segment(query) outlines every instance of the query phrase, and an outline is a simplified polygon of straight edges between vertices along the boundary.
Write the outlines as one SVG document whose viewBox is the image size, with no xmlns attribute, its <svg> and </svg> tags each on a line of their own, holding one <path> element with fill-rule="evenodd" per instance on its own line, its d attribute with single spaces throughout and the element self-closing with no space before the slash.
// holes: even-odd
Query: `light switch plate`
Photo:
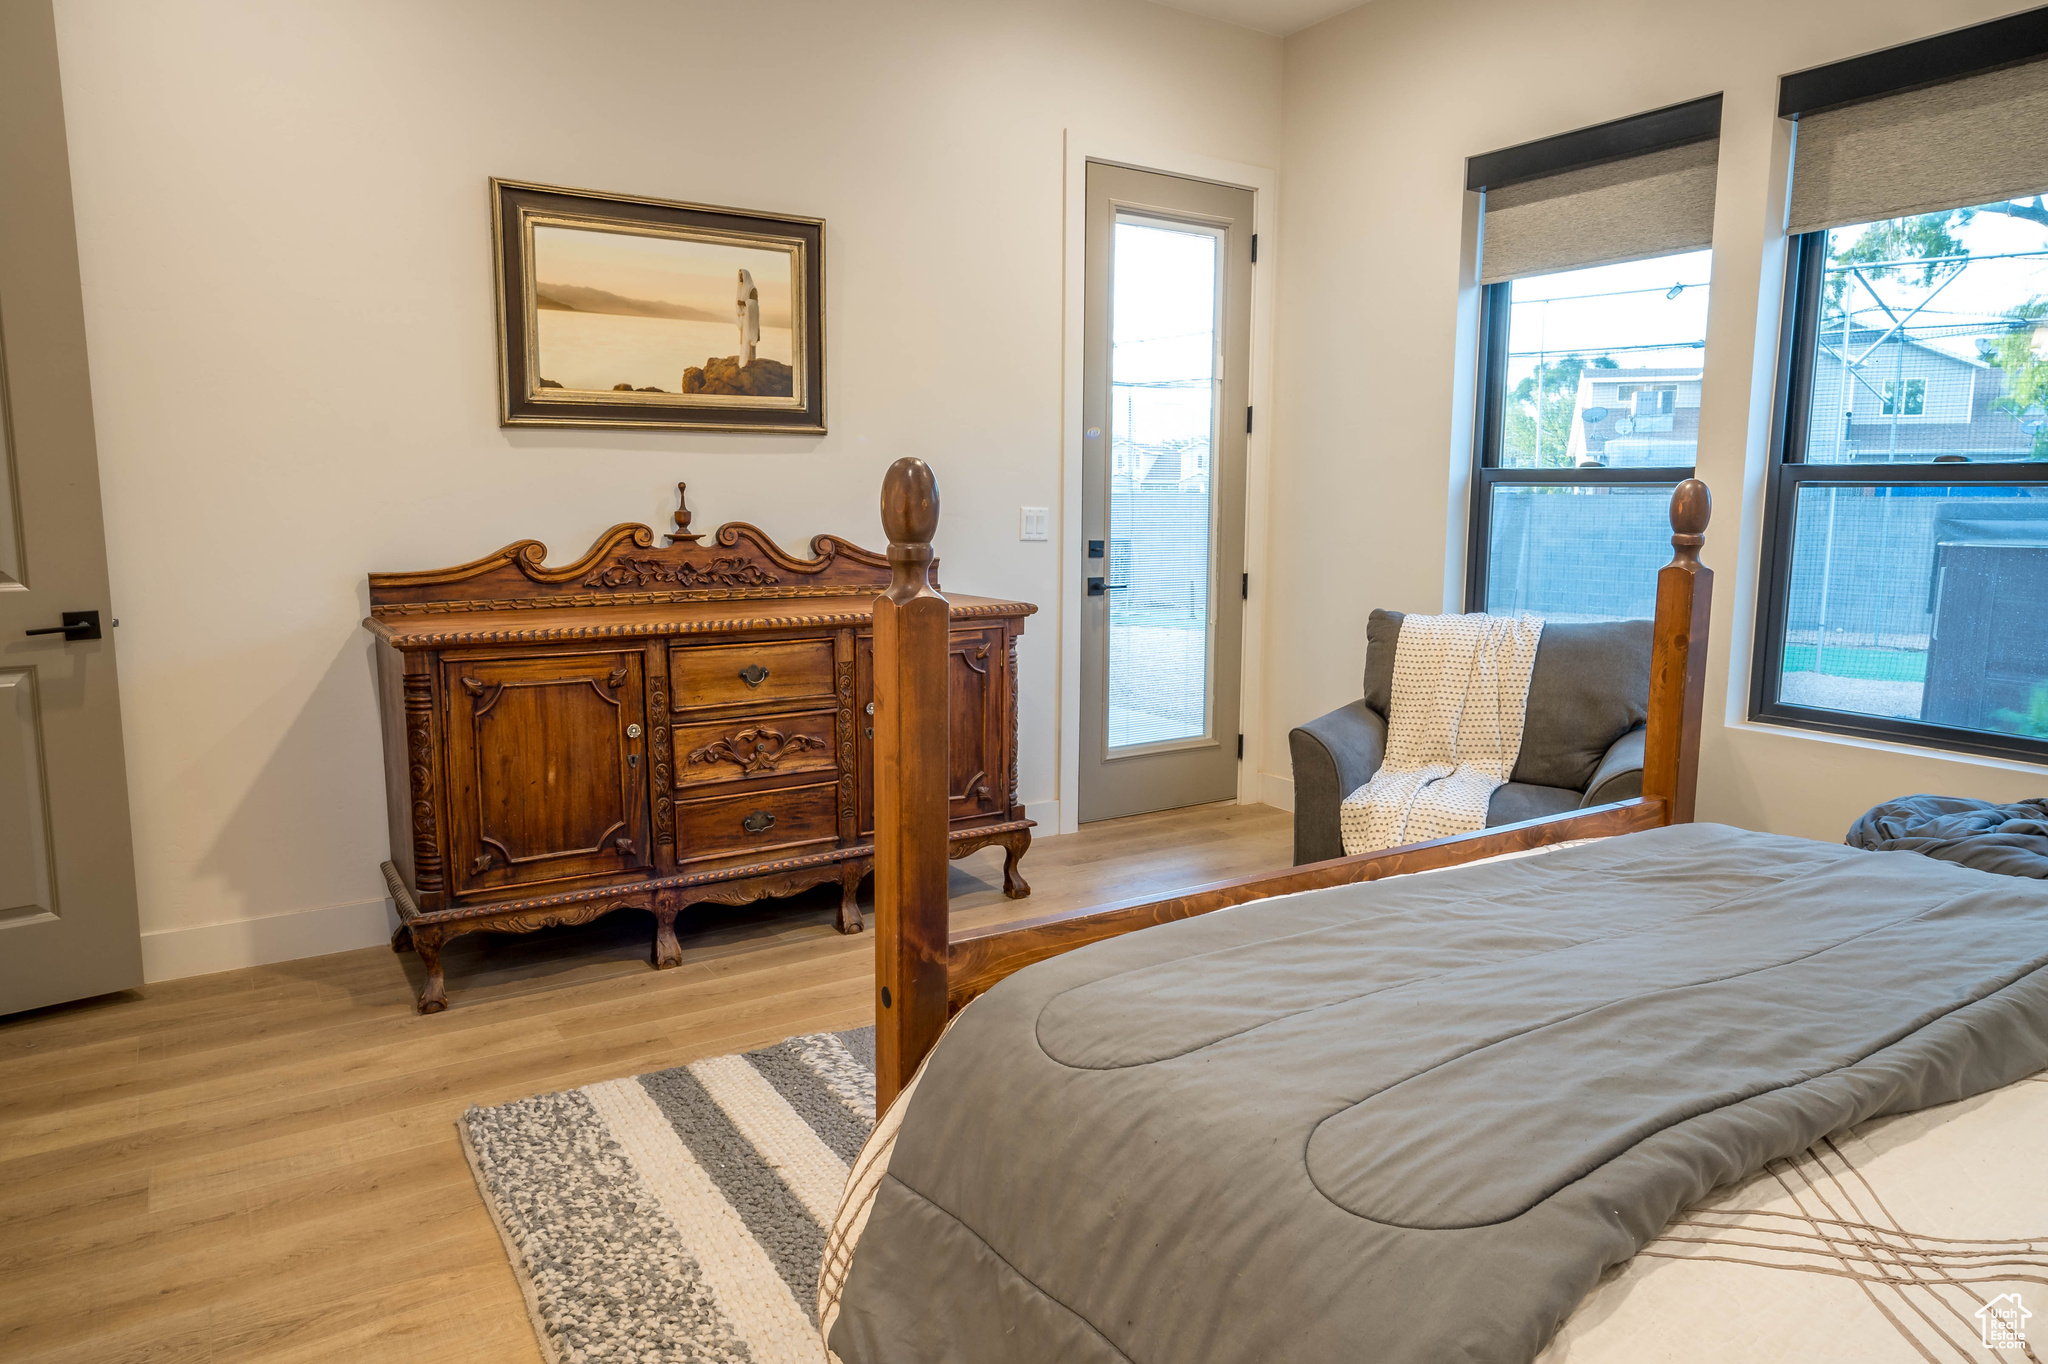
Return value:
<svg viewBox="0 0 2048 1364">
<path fill-rule="evenodd" d="M 1049 525 L 1050 517 L 1049 508 L 1041 507 L 1022 507 L 1021 511 L 1020 532 L 1020 541 L 1049 541 Z"/>
</svg>

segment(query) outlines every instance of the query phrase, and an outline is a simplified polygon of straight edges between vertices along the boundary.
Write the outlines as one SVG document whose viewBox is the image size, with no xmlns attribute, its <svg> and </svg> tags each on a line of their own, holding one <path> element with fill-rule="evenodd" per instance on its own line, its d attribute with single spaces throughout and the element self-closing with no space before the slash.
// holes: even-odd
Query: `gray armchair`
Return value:
<svg viewBox="0 0 2048 1364">
<path fill-rule="evenodd" d="M 1532 671 L 1522 747 L 1510 781 L 1494 792 L 1488 811 L 1489 827 L 1640 796 L 1652 644 L 1652 622 L 1629 621 L 1545 625 Z M 1396 645 L 1403 613 L 1374 610 L 1369 619 L 1363 698 L 1293 730 L 1289 735 L 1295 795 L 1295 864 L 1343 856 L 1339 815 L 1340 803 L 1378 770 L 1384 754 Z"/>
</svg>

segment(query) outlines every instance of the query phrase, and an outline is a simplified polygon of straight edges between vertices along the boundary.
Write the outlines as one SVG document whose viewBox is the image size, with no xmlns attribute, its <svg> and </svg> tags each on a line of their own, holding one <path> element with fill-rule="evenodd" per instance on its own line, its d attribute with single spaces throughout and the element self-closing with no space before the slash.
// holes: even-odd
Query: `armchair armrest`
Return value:
<svg viewBox="0 0 2048 1364">
<path fill-rule="evenodd" d="M 1294 787 L 1295 865 L 1343 856 L 1339 810 L 1343 799 L 1371 778 L 1383 761 L 1386 738 L 1385 720 L 1361 699 L 1292 730 L 1289 737 Z"/>
<path fill-rule="evenodd" d="M 1588 784 L 1581 808 L 1638 797 L 1642 792 L 1646 730 L 1639 725 L 1624 734 L 1609 747 Z"/>
</svg>

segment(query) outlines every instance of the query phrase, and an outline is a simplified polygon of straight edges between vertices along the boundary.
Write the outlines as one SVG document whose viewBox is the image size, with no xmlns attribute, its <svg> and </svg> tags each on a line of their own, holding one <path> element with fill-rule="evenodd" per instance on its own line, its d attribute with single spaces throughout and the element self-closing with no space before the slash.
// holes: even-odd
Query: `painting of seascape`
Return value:
<svg viewBox="0 0 2048 1364">
<path fill-rule="evenodd" d="M 782 372 L 782 392 L 757 395 L 789 397 L 791 252 L 709 242 L 553 226 L 535 226 L 533 237 L 540 386 L 589 391 L 684 392 L 684 372 L 715 360 L 770 361 Z M 748 345 L 745 288 L 754 290 L 752 357 L 744 358 Z"/>
<path fill-rule="evenodd" d="M 733 210 L 494 181 L 500 288 L 502 420 L 507 425 L 648 425 L 731 430 L 822 431 L 822 223 L 812 219 L 775 219 Z"/>
</svg>

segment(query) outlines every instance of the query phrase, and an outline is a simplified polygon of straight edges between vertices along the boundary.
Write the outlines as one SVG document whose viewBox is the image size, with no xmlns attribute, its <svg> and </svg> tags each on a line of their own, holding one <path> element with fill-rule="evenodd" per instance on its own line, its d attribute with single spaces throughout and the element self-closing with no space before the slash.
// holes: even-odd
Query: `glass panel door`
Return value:
<svg viewBox="0 0 2048 1364">
<path fill-rule="evenodd" d="M 1218 412 L 1218 306 L 1219 236 L 1214 230 L 1118 217 L 1113 238 L 1109 520 L 1106 592 L 1109 614 L 1107 747 L 1116 750 L 1210 735 L 1212 467 Z"/>
<path fill-rule="evenodd" d="M 1092 163 L 1087 172 L 1081 533 L 1086 549 L 1085 576 L 1073 586 L 1081 623 L 1081 703 L 1078 817 L 1085 821 L 1231 799 L 1238 795 L 1245 464 L 1247 447 L 1253 195 L 1247 189 Z"/>
</svg>

